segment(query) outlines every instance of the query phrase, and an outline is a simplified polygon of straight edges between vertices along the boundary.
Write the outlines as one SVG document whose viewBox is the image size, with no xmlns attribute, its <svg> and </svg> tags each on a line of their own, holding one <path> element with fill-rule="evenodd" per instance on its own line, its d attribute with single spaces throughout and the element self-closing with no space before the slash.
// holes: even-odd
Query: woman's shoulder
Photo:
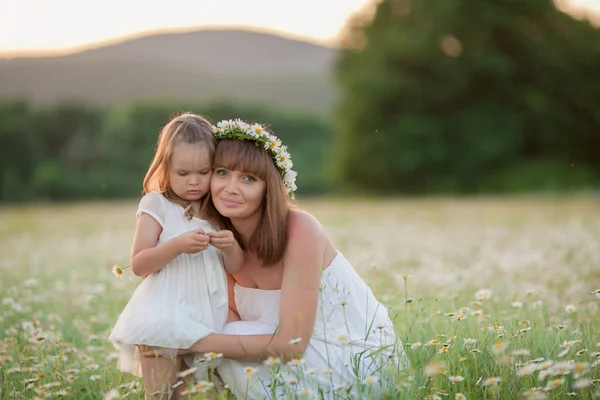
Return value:
<svg viewBox="0 0 600 400">
<path fill-rule="evenodd" d="M 335 253 L 335 245 L 322 225 L 314 216 L 307 212 L 299 210 L 290 210 L 288 228 L 288 238 L 286 252 L 286 258 L 292 265 L 296 264 L 302 270 L 306 269 L 307 258 L 315 257 L 314 262 L 319 263 L 322 269 L 329 264 L 333 253 Z"/>
<path fill-rule="evenodd" d="M 311 240 L 321 240 L 327 235 L 321 223 L 311 214 L 305 211 L 296 209 L 289 210 L 288 231 L 288 237 L 293 244 L 294 240 L 299 238 Z"/>
<path fill-rule="evenodd" d="M 322 229 L 320 222 L 311 214 L 303 210 L 297 209 L 290 209 L 288 222 L 291 229 L 313 229 L 318 230 Z"/>
</svg>

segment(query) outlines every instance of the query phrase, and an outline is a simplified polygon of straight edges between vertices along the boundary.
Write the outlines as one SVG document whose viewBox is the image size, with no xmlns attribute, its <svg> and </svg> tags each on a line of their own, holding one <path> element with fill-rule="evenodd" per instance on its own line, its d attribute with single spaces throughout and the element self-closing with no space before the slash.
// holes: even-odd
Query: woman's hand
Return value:
<svg viewBox="0 0 600 400">
<path fill-rule="evenodd" d="M 232 231 L 228 230 L 221 230 L 219 231 L 209 232 L 208 235 L 210 238 L 210 244 L 225 253 L 226 253 L 232 250 L 237 244 L 237 242 L 234 236 Z"/>
</svg>

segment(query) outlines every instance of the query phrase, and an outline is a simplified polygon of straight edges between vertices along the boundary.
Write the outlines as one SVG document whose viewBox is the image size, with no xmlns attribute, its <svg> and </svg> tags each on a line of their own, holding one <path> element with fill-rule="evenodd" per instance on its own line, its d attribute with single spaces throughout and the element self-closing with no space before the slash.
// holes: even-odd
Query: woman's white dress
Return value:
<svg viewBox="0 0 600 400">
<path fill-rule="evenodd" d="M 258 399 L 279 397 L 292 398 L 292 393 L 304 393 L 327 399 L 334 398 L 334 391 L 345 393 L 343 398 L 349 397 L 346 390 L 351 387 L 350 396 L 354 398 L 375 397 L 387 375 L 388 367 L 396 371 L 409 365 L 401 344 L 397 338 L 386 308 L 376 298 L 345 257 L 339 252 L 329 266 L 322 272 L 321 287 L 313 335 L 299 365 L 268 365 L 264 363 L 253 365 L 229 359 L 222 359 L 218 367 L 220 376 L 238 398 Z M 234 291 L 237 309 L 242 321 L 226 324 L 223 333 L 240 335 L 263 334 L 273 334 L 278 323 L 279 313 L 280 290 L 265 290 L 243 287 L 236 284 Z M 357 388 L 362 385 L 362 394 Z"/>
<path fill-rule="evenodd" d="M 136 345 L 145 345 L 171 349 L 176 353 L 176 349 L 187 348 L 200 339 L 214 332 L 221 332 L 227 318 L 228 304 L 227 281 L 221 258 L 216 248 L 210 246 L 203 251 L 192 255 L 182 254 L 178 256 L 161 269 L 142 280 L 119 317 L 110 335 L 109 339 L 120 352 L 118 366 L 120 370 L 141 376 L 140 357 Z M 181 206 L 171 202 L 158 192 L 150 192 L 141 199 L 137 214 L 144 213 L 150 215 L 161 225 L 162 229 L 157 245 L 159 246 L 171 239 L 191 230 L 201 229 L 207 232 L 215 230 L 208 222 L 197 218 L 187 219 Z"/>
</svg>

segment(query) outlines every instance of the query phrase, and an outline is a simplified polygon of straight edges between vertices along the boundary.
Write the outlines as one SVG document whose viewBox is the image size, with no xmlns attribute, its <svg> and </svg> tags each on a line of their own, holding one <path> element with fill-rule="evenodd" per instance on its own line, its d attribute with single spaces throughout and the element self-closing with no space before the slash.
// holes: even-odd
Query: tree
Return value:
<svg viewBox="0 0 600 400">
<path fill-rule="evenodd" d="M 551 0 L 481 0 L 476 2 L 464 0 L 382 0 L 372 9 L 364 11 L 351 19 L 342 38 L 342 47 L 335 69 L 342 100 L 336 111 L 334 138 L 335 173 L 341 181 L 357 189 L 373 192 L 464 192 L 496 190 L 562 188 L 600 182 L 600 81 L 596 78 L 600 60 L 600 32 L 585 21 L 578 21 L 556 9 Z"/>
<path fill-rule="evenodd" d="M 0 202 L 8 200 L 17 201 L 24 199 L 31 195 L 28 184 L 34 174 L 34 170 L 40 156 L 40 147 L 38 143 L 37 126 L 34 113 L 27 103 L 20 101 L 0 103 Z"/>
</svg>

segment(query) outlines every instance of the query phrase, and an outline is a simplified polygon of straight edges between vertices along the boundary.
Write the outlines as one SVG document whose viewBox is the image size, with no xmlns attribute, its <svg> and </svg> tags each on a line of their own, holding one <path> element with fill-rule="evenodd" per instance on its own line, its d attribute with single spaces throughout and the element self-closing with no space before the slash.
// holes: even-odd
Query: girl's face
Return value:
<svg viewBox="0 0 600 400">
<path fill-rule="evenodd" d="M 228 169 L 220 167 L 214 170 L 210 184 L 211 194 L 214 205 L 218 212 L 223 216 L 232 219 L 246 219 L 255 215 L 259 212 L 266 193 L 266 182 L 255 175 L 241 171 Z"/>
<path fill-rule="evenodd" d="M 208 146 L 201 144 L 178 143 L 174 148 L 169 169 L 169 180 L 171 188 L 177 196 L 188 201 L 198 201 L 208 193 L 210 188 L 211 168 L 211 162 L 210 152 Z"/>
</svg>

